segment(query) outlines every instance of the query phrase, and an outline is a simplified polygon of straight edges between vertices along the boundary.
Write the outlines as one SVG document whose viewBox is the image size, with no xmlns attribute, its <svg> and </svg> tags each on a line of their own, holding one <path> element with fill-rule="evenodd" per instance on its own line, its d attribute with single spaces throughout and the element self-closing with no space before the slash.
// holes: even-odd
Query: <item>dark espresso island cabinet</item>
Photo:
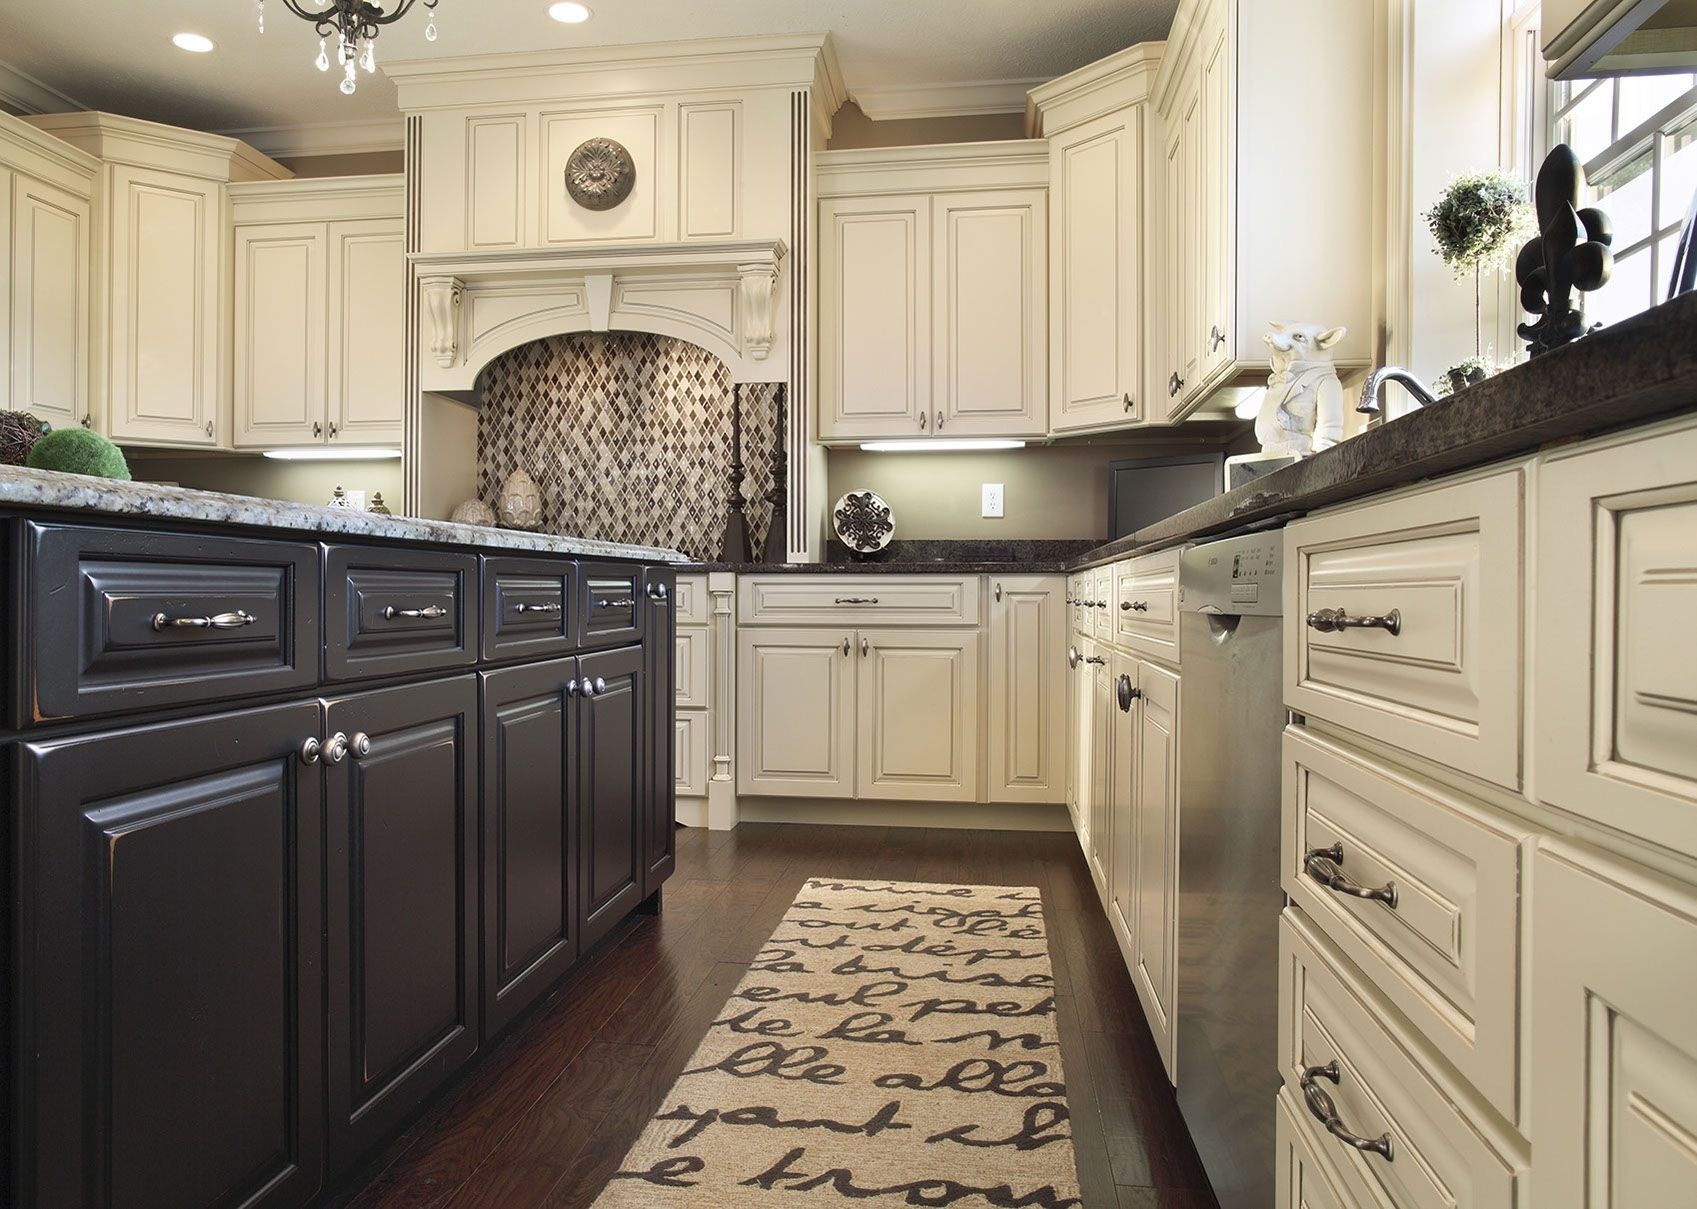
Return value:
<svg viewBox="0 0 1697 1209">
<path fill-rule="evenodd" d="M 2 513 L 5 719 L 0 748 L 7 807 L 6 1180 L 0 1202 L 21 1207 L 208 1209 L 305 1207 L 406 1124 L 434 1094 L 638 907 L 656 911 L 673 852 L 671 570 L 630 560 L 408 540 L 364 538 L 19 508 Z"/>
</svg>

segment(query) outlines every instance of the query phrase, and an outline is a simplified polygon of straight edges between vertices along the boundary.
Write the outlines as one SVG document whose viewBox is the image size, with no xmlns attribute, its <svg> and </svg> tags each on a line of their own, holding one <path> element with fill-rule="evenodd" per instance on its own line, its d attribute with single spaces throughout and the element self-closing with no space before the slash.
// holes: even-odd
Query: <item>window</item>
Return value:
<svg viewBox="0 0 1697 1209">
<path fill-rule="evenodd" d="M 1589 320 L 1611 324 L 1665 300 L 1678 238 L 1697 187 L 1697 72 L 1664 75 L 1615 77 L 1557 82 L 1551 97 L 1552 143 L 1566 142 L 1584 163 L 1591 196 L 1586 201 L 1601 206 L 1613 222 L 1614 271 L 1608 284 L 1584 301 Z"/>
</svg>

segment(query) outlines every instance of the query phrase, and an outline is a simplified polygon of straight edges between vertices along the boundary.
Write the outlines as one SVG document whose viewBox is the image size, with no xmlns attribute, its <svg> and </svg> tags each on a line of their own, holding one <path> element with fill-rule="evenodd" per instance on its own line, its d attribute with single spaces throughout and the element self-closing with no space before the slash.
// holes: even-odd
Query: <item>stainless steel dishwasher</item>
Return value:
<svg viewBox="0 0 1697 1209">
<path fill-rule="evenodd" d="M 1280 1081 L 1277 1053 L 1277 922 L 1284 901 L 1280 885 L 1280 737 L 1286 717 L 1281 694 L 1282 535 L 1276 530 L 1196 545 L 1182 553 L 1179 572 L 1182 682 L 1179 728 L 1180 781 L 1175 1033 L 1177 1098 L 1222 1209 L 1266 1209 L 1274 1201 L 1274 1104 Z"/>
</svg>

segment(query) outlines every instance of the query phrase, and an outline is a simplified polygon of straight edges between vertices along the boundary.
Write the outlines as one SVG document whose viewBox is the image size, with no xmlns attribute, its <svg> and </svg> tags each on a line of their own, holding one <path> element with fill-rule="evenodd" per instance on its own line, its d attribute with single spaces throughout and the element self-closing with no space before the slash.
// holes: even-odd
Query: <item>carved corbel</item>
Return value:
<svg viewBox="0 0 1697 1209">
<path fill-rule="evenodd" d="M 763 361 L 768 357 L 773 341 L 774 306 L 777 289 L 778 265 L 775 261 L 738 265 L 740 279 L 740 310 L 739 323 L 744 351 L 752 360 Z"/>
<path fill-rule="evenodd" d="M 430 352 L 439 367 L 452 369 L 459 354 L 459 317 L 464 291 L 462 281 L 452 276 L 422 277 L 420 283 L 426 310 L 432 325 Z"/>
</svg>

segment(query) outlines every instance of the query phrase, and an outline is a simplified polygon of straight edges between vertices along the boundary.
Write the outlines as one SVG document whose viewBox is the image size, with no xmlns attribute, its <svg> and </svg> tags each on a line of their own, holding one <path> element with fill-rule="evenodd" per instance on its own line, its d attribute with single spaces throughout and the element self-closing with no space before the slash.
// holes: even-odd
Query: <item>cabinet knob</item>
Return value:
<svg viewBox="0 0 1697 1209">
<path fill-rule="evenodd" d="M 860 645 L 862 658 L 868 656 L 870 651 L 870 644 L 868 638 L 862 637 Z"/>
<path fill-rule="evenodd" d="M 594 681 L 594 686 L 596 695 L 603 695 L 607 690 L 606 682 L 604 678 L 600 677 L 596 677 Z"/>
<path fill-rule="evenodd" d="M 579 695 L 579 681 L 574 678 L 568 681 L 565 687 L 568 697 L 575 698 Z"/>
<path fill-rule="evenodd" d="M 935 427 L 937 431 L 941 431 L 944 427 L 945 419 L 944 413 L 939 409 L 936 413 Z"/>
<path fill-rule="evenodd" d="M 320 760 L 322 749 L 321 741 L 316 737 L 308 737 L 301 745 L 298 755 L 302 763 L 310 766 L 317 764 Z"/>
<path fill-rule="evenodd" d="M 333 421 L 329 425 L 329 438 L 332 440 L 338 439 L 339 431 L 338 427 Z"/>
<path fill-rule="evenodd" d="M 87 429 L 92 429 L 92 418 L 91 413 L 84 415 L 80 422 L 81 426 Z"/>
<path fill-rule="evenodd" d="M 1184 388 L 1184 380 L 1174 371 L 1171 375 L 1168 383 L 1169 393 L 1169 398 L 1174 397 Z"/>
<path fill-rule="evenodd" d="M 338 765 L 346 758 L 349 748 L 349 738 L 344 732 L 336 732 L 323 747 L 323 758 L 328 765 Z"/>
<path fill-rule="evenodd" d="M 313 435 L 315 439 L 322 436 L 322 423 L 315 421 L 313 425 Z"/>
<path fill-rule="evenodd" d="M 1210 343 L 1210 352 L 1217 351 L 1221 345 L 1225 342 L 1226 337 L 1221 329 L 1217 324 L 1211 328 L 1209 337 Z"/>
<path fill-rule="evenodd" d="M 844 656 L 848 656 L 851 651 L 851 641 L 849 637 L 845 636 L 842 641 L 842 652 Z"/>
<path fill-rule="evenodd" d="M 208 438 L 212 438 L 214 434 L 214 426 L 213 422 L 209 420 L 205 426 L 205 433 Z"/>
<path fill-rule="evenodd" d="M 361 732 L 356 732 L 350 737 L 349 748 L 354 758 L 362 759 L 370 755 L 372 748 L 372 742 L 368 734 Z"/>
<path fill-rule="evenodd" d="M 1116 693 L 1118 705 L 1122 712 L 1130 712 L 1135 701 L 1143 696 L 1141 690 L 1132 684 L 1131 676 L 1122 673 L 1117 679 L 1116 686 Z"/>
<path fill-rule="evenodd" d="M 923 430 L 927 429 L 928 421 L 928 413 L 922 410 L 919 414 L 919 427 Z"/>
<path fill-rule="evenodd" d="M 1067 664 L 1069 669 L 1075 669 L 1080 661 L 1080 653 L 1076 646 L 1069 646 L 1067 653 Z"/>
<path fill-rule="evenodd" d="M 1131 394 L 1128 392 L 1123 395 L 1123 408 L 1126 413 L 1131 413 L 1135 407 L 1135 403 Z"/>
<path fill-rule="evenodd" d="M 1003 586 L 998 582 L 994 587 L 994 600 L 999 603 L 1003 598 Z"/>
</svg>

